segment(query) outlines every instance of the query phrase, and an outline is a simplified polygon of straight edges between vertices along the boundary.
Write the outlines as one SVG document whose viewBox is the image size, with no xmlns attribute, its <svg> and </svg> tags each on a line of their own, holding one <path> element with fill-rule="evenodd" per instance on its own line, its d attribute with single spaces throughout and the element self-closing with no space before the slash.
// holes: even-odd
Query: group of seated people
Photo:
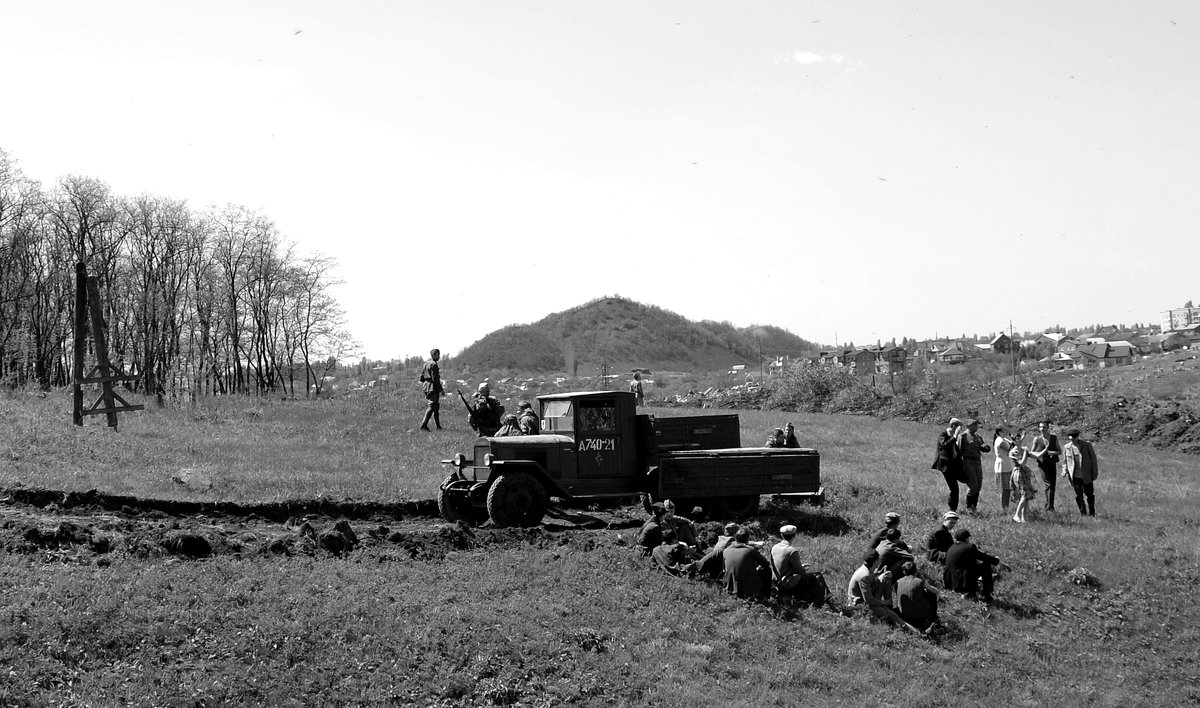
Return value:
<svg viewBox="0 0 1200 708">
<path fill-rule="evenodd" d="M 761 542 L 750 542 L 750 530 L 733 522 L 725 524 L 723 534 L 712 532 L 703 538 L 698 537 L 695 525 L 691 520 L 676 515 L 673 501 L 651 504 L 652 517 L 642 526 L 637 542 L 644 555 L 648 555 L 658 567 L 673 575 L 724 581 L 727 592 L 746 599 L 767 599 L 774 592 L 781 597 L 806 605 L 819 606 L 830 601 L 832 597 L 822 573 L 811 571 L 802 560 L 797 545 L 799 538 L 797 526 L 788 524 L 780 528 L 781 540 L 764 555 Z"/>
<path fill-rule="evenodd" d="M 885 524 L 872 538 L 863 554 L 863 563 L 852 576 L 847 589 L 847 602 L 864 605 L 877 617 L 895 626 L 922 633 L 933 631 L 941 625 L 938 616 L 939 591 L 918 572 L 914 552 L 902 539 L 899 514 L 889 511 L 885 516 Z M 955 529 L 960 517 L 955 511 L 949 511 L 943 515 L 941 523 L 926 539 L 926 560 L 933 564 L 942 566 L 942 588 L 988 604 L 993 602 L 994 568 L 1001 563 L 998 558 L 982 551 L 972 541 L 968 529 Z"/>
<path fill-rule="evenodd" d="M 673 575 L 722 580 L 728 592 L 742 598 L 764 600 L 772 594 L 810 607 L 834 604 L 823 574 L 813 571 L 801 560 L 798 527 L 787 523 L 779 529 L 781 540 L 764 553 L 762 542 L 750 542 L 750 530 L 733 522 L 725 525 L 723 535 L 712 531 L 701 539 L 692 520 L 676 515 L 672 501 L 651 504 L 652 517 L 643 525 L 638 538 L 639 548 L 660 568 Z M 889 512 L 881 529 L 872 537 L 862 556 L 862 564 L 852 573 L 845 598 L 849 606 L 863 606 L 874 616 L 894 626 L 919 634 L 935 634 L 941 626 L 938 615 L 939 589 L 919 571 L 913 550 L 902 538 L 899 513 Z M 997 558 L 980 550 L 972 541 L 969 530 L 955 528 L 960 517 L 950 510 L 926 540 L 926 561 L 942 567 L 941 588 L 991 604 Z"/>
</svg>

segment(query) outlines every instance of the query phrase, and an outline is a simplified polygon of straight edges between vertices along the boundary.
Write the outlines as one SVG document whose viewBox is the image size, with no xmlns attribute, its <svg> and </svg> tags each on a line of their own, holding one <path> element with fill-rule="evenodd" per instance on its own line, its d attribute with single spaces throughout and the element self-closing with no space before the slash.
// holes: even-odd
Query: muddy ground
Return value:
<svg viewBox="0 0 1200 708">
<path fill-rule="evenodd" d="M 195 558 L 229 555 L 251 558 L 301 554 L 336 556 L 353 553 L 401 554 L 416 559 L 437 559 L 455 550 L 519 544 L 556 544 L 563 535 L 581 532 L 616 532 L 619 538 L 632 538 L 644 517 L 639 503 L 591 505 L 585 510 L 552 505 L 541 526 L 530 528 L 499 528 L 448 523 L 438 515 L 435 500 L 380 503 L 301 501 L 264 504 L 204 503 L 147 499 L 90 492 L 83 493 L 20 488 L 0 490 L 0 551 L 10 554 L 36 554 L 59 562 L 106 565 L 119 555 L 137 558 Z"/>
</svg>

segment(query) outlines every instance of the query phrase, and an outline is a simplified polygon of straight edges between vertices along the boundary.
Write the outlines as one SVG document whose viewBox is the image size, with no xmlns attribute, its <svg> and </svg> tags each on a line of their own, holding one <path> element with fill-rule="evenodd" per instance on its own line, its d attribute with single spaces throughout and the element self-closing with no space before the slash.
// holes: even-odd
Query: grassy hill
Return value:
<svg viewBox="0 0 1200 708">
<path fill-rule="evenodd" d="M 784 355 L 795 356 L 816 349 L 817 345 L 778 327 L 760 326 L 738 328 L 727 322 L 693 321 L 669 311 L 618 297 L 604 297 L 565 311 L 552 314 L 532 324 L 509 326 L 485 336 L 456 355 L 456 364 L 478 370 L 504 369 L 527 371 L 588 371 L 605 364 L 617 371 L 631 369 L 713 371 L 725 369 L 735 364 L 757 364 L 760 350 L 766 359 Z"/>
</svg>

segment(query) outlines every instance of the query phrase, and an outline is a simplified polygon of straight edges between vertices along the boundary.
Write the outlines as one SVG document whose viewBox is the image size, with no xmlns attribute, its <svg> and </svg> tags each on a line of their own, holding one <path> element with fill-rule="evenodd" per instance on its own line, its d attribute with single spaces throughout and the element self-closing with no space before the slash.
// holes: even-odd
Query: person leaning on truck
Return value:
<svg viewBox="0 0 1200 708">
<path fill-rule="evenodd" d="M 484 437 L 494 436 L 501 426 L 504 408 L 497 399 L 490 395 L 490 386 L 486 381 L 479 385 L 477 392 L 473 395 L 472 416 L 477 427 L 479 436 Z"/>
<path fill-rule="evenodd" d="M 440 397 L 445 394 L 441 381 L 438 361 L 440 357 L 440 350 L 435 348 L 430 350 L 430 359 L 425 362 L 419 379 L 422 384 L 424 395 L 427 400 L 427 408 L 420 428 L 425 431 L 430 431 L 428 424 L 432 418 L 437 429 L 442 429 L 440 422 Z"/>
</svg>

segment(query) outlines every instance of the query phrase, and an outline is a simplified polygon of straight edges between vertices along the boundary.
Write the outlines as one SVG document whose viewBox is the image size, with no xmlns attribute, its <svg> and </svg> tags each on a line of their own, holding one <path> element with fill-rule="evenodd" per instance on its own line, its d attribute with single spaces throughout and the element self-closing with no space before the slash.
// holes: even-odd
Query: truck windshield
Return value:
<svg viewBox="0 0 1200 708">
<path fill-rule="evenodd" d="M 554 432 L 558 433 L 573 432 L 573 419 L 572 400 L 552 400 L 543 402 L 542 415 L 542 429 L 546 432 Z"/>
</svg>

